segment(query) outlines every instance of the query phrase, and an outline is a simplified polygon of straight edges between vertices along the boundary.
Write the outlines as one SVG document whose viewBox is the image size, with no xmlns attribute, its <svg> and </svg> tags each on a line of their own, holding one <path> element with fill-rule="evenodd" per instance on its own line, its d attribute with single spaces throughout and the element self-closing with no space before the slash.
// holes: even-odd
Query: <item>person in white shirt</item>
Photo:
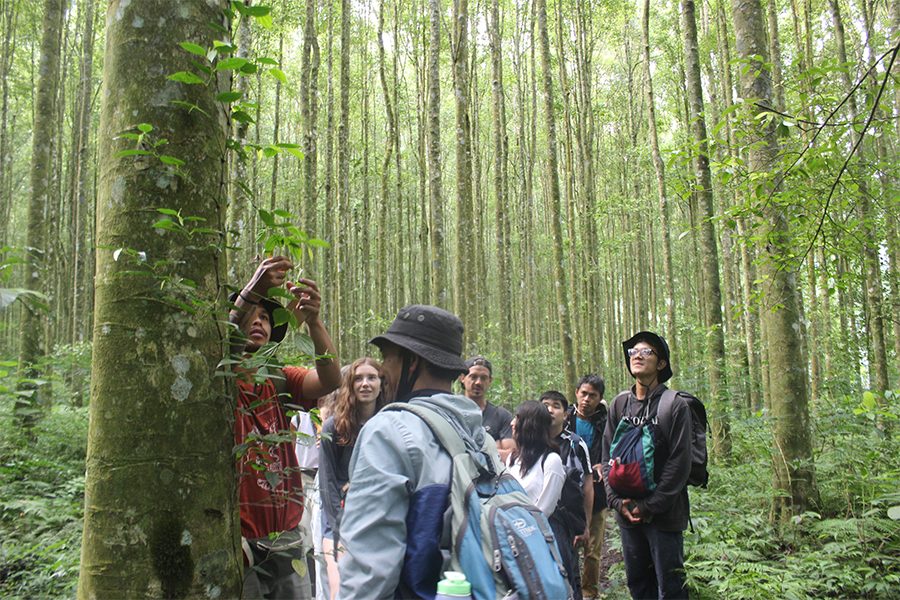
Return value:
<svg viewBox="0 0 900 600">
<path fill-rule="evenodd" d="M 558 451 L 550 436 L 552 420 L 547 410 L 541 403 L 534 401 L 527 401 L 519 407 L 513 420 L 513 432 L 516 448 L 510 455 L 507 463 L 511 472 L 519 481 L 533 503 L 549 518 L 555 509 L 561 493 L 565 479 L 565 471 Z"/>
</svg>

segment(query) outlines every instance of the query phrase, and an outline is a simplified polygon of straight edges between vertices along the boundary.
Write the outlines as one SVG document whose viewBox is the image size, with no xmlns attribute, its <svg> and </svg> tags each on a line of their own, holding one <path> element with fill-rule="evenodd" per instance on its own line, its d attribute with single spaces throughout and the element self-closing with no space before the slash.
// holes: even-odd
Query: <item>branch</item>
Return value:
<svg viewBox="0 0 900 600">
<path fill-rule="evenodd" d="M 842 166 L 835 180 L 831 186 L 828 196 L 826 199 L 822 217 L 806 251 L 804 257 L 808 255 L 812 248 L 815 241 L 821 233 L 828 210 L 835 191 L 843 175 L 846 171 L 850 161 L 865 138 L 865 134 L 876 112 L 887 83 L 891 79 L 890 75 L 900 47 L 900 42 L 889 51 L 889 52 L 882 56 L 882 60 L 887 54 L 891 55 L 890 61 L 887 67 L 885 75 L 864 126 Z"/>
</svg>

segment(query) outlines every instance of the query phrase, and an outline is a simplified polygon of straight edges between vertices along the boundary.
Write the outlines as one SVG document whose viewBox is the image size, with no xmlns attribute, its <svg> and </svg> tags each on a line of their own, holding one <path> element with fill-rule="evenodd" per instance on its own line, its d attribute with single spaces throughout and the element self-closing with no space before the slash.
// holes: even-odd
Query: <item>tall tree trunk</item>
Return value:
<svg viewBox="0 0 900 600">
<path fill-rule="evenodd" d="M 665 181 L 664 164 L 660 154 L 657 130 L 655 104 L 650 64 L 649 19 L 650 11 L 650 0 L 644 0 L 644 5 L 642 17 L 642 36 L 644 75 L 647 88 L 649 131 L 651 146 L 651 153 L 656 176 L 662 238 L 663 263 L 666 294 L 666 333 L 671 350 L 677 345 L 674 291 L 674 280 L 672 262 L 672 253 L 669 227 L 669 212 Z"/>
<path fill-rule="evenodd" d="M 430 35 L 428 61 L 428 109 L 428 155 L 429 191 L 431 262 L 431 302 L 441 306 L 447 306 L 449 301 L 444 244 L 444 221 L 443 216 L 440 111 L 440 84 L 441 4 L 440 0 L 429 0 Z"/>
<path fill-rule="evenodd" d="M 231 179 L 229 211 L 227 221 L 231 238 L 230 245 L 236 249 L 228 253 L 227 277 L 229 281 L 236 282 L 246 280 L 252 274 L 250 270 L 253 260 L 254 250 L 250 225 L 250 215 L 256 199 L 253 197 L 252 182 L 247 181 L 248 160 L 256 156 L 256 152 L 252 151 L 248 153 L 233 152 L 229 154 Z M 246 59 L 251 55 L 250 46 L 252 42 L 252 37 L 249 17 L 241 17 L 239 22 L 236 43 L 238 49 L 235 56 Z M 236 140 L 242 147 L 248 143 L 249 122 L 244 120 L 235 123 L 234 134 Z M 240 92 L 245 100 L 250 91 L 249 80 L 245 77 L 239 77 L 235 83 L 235 89 Z"/>
<path fill-rule="evenodd" d="M 576 380 L 571 323 L 563 246 L 560 184 L 558 170 L 556 126 L 555 122 L 554 99 L 546 5 L 546 0 L 536 0 L 538 36 L 541 55 L 542 86 L 547 132 L 547 175 L 549 191 L 547 191 L 553 244 L 553 269 L 559 327 L 559 333 L 563 354 L 565 388 L 571 393 L 570 387 L 574 385 Z"/>
<path fill-rule="evenodd" d="M 499 0 L 492 0 L 490 11 L 490 37 L 492 72 L 492 100 L 494 163 L 495 220 L 497 244 L 500 329 L 500 352 L 501 364 L 506 366 L 506 372 L 512 363 L 512 306 L 510 240 L 510 210 L 508 174 L 508 140 L 506 132 L 506 110 L 503 80 L 503 65 L 501 28 Z M 508 374 L 502 374 L 498 379 L 501 386 L 508 380 Z"/>
<path fill-rule="evenodd" d="M 885 312 L 879 251 L 881 239 L 875 225 L 876 215 L 871 205 L 869 186 L 866 176 L 857 177 L 859 192 L 857 208 L 860 220 L 859 231 L 863 246 L 863 277 L 865 288 L 864 300 L 869 317 L 867 330 L 871 354 L 869 358 L 870 368 L 870 383 L 882 402 L 885 393 L 889 388 L 887 349 L 885 338 Z M 834 28 L 839 64 L 847 64 L 848 60 L 846 49 L 844 27 L 839 5 L 836 0 L 829 0 Z M 843 70 L 841 75 L 844 86 L 849 94 L 848 103 L 851 121 L 861 118 L 849 73 Z M 850 128 L 853 144 L 858 144 L 861 153 L 868 148 L 864 140 L 860 140 L 860 133 L 854 128 Z M 867 40 L 871 34 L 871 30 L 867 27 Z M 863 9 L 864 17 L 868 13 Z"/>
<path fill-rule="evenodd" d="M 387 251 L 389 246 L 396 246 L 395 242 L 388 233 L 389 179 L 392 156 L 395 146 L 394 138 L 397 133 L 397 127 L 394 114 L 393 99 L 386 73 L 384 44 L 383 37 L 385 0 L 381 0 L 379 7 L 377 36 L 379 52 L 379 72 L 385 108 L 388 131 L 388 136 L 385 142 L 384 157 L 382 161 L 381 182 L 380 215 L 378 221 L 379 232 L 378 248 L 379 264 L 387 265 Z M 390 314 L 391 310 L 388 303 L 387 285 L 380 285 L 378 292 L 378 310 L 380 314 Z"/>
<path fill-rule="evenodd" d="M 341 353 L 342 342 L 346 340 L 343 325 L 347 300 L 344 296 L 345 283 L 351 282 L 346 272 L 349 266 L 348 237 L 343 230 L 343 215 L 348 215 L 350 210 L 350 157 L 349 130 L 350 106 L 349 102 L 350 90 L 350 25 L 351 5 L 350 0 L 341 0 L 341 33 L 340 76 L 340 110 L 338 132 L 338 201 L 334 206 L 333 237 L 337 274 L 333 282 L 335 301 L 332 306 L 334 329 L 341 333 L 337 339 L 336 350 Z"/>
<path fill-rule="evenodd" d="M 318 75 L 320 55 L 317 33 L 317 0 L 306 0 L 306 9 L 303 48 L 301 59 L 301 88 L 300 93 L 301 115 L 303 130 L 303 172 L 304 190 L 303 227 L 308 234 L 316 235 L 320 233 L 317 228 L 317 176 L 318 130 L 317 126 L 318 112 Z"/>
<path fill-rule="evenodd" d="M 472 169 L 471 126 L 469 113 L 468 52 L 468 0 L 453 0 L 453 27 L 451 37 L 451 51 L 456 117 L 456 166 L 457 218 L 456 279 L 454 287 L 454 305 L 458 315 L 467 328 L 466 346 L 471 348 L 475 337 L 473 329 L 474 321 L 472 300 L 475 295 L 473 289 L 477 275 L 475 259 Z"/>
<path fill-rule="evenodd" d="M 281 90 L 282 92 L 282 85 L 280 80 L 276 80 L 274 110 L 274 119 L 272 139 L 272 143 L 276 144 L 280 142 Z M 272 168 L 269 210 L 275 210 L 276 206 L 279 163 L 279 155 L 275 154 L 272 158 Z M 284 34 L 280 32 L 278 40 L 278 62 L 280 67 L 283 66 L 283 48 Z"/>
<path fill-rule="evenodd" d="M 241 560 L 232 433 L 233 409 L 228 387 L 214 371 L 224 351 L 226 331 L 214 314 L 222 307 L 223 249 L 211 243 L 198 250 L 181 232 L 154 229 L 161 190 L 168 208 L 203 219 L 204 226 L 221 228 L 224 217 L 220 202 L 226 187 L 225 158 L 228 118 L 224 105 L 214 100 L 220 85 L 188 85 L 167 80 L 168 70 L 155 68 L 161 61 L 173 70 L 191 69 L 192 57 L 177 45 L 186 40 L 209 48 L 219 36 L 208 24 L 226 25 L 225 2 L 185 1 L 176 15 L 168 0 L 147 0 L 138 3 L 112 2 L 109 9 L 100 132 L 100 194 L 98 221 L 98 269 L 93 348 L 91 413 L 88 448 L 79 598 L 135 597 L 158 598 L 206 597 L 213 590 L 223 598 L 240 595 Z M 149 140 L 169 139 L 164 151 L 186 163 L 178 170 L 151 156 L 118 156 L 135 145 L 120 135 L 143 123 L 153 124 Z M 210 118 L 201 118 L 169 102 L 147 103 L 147 98 L 157 93 L 199 106 Z M 160 286 L 159 277 L 197 281 L 196 287 Z M 175 306 L 201 299 L 205 307 L 190 314 Z M 134 35 L 137 21 L 143 24 L 142 35 Z"/>
<path fill-rule="evenodd" d="M 730 453 L 730 405 L 724 368 L 725 364 L 725 354 L 718 253 L 714 224 L 713 197 L 702 91 L 694 0 L 682 0 L 681 5 L 684 24 L 684 46 L 686 57 L 687 89 L 690 106 L 693 140 L 698 149 L 694 156 L 694 163 L 699 213 L 700 236 L 706 312 L 705 317 L 708 369 L 712 415 L 713 451 L 721 457 L 727 457 Z"/>
<path fill-rule="evenodd" d="M 12 156 L 10 151 L 9 128 L 9 97 L 10 79 L 15 49 L 14 40 L 18 15 L 16 2 L 5 2 L 0 13 L 0 19 L 2 19 L 3 35 L 2 53 L 0 53 L 0 239 L 8 240 L 8 226 L 12 202 L 7 183 L 11 178 Z"/>
<path fill-rule="evenodd" d="M 782 257 L 793 245 L 793 238 L 784 209 L 779 203 L 768 199 L 769 188 L 756 192 L 762 215 L 758 223 L 768 242 L 763 246 L 760 273 L 765 291 L 763 321 L 767 349 L 777 349 L 776 356 L 781 357 L 779 365 L 769 365 L 769 389 L 774 431 L 774 482 L 773 519 L 781 525 L 787 525 L 793 515 L 800 514 L 818 501 L 811 441 L 805 357 L 801 340 L 800 313 L 796 274 L 783 264 Z M 741 74 L 741 91 L 743 98 L 755 98 L 760 103 L 751 105 L 747 121 L 749 127 L 760 130 L 760 141 L 752 146 L 748 152 L 749 168 L 754 172 L 770 172 L 778 159 L 779 146 L 774 123 L 770 120 L 761 120 L 757 117 L 772 100 L 772 84 L 766 65 L 769 59 L 762 10 L 759 0 L 733 0 L 733 15 L 738 55 L 749 64 Z"/>
<path fill-rule="evenodd" d="M 25 288 L 34 292 L 46 292 L 47 254 L 46 214 L 53 199 L 51 182 L 53 177 L 52 153 L 55 146 L 57 117 L 56 98 L 60 64 L 60 31 L 63 15 L 63 3 L 59 0 L 45 0 L 44 6 L 38 82 L 35 100 L 35 113 L 30 174 L 30 195 L 27 214 L 25 277 Z M 44 354 L 46 316 L 32 304 L 28 304 L 23 312 L 20 329 L 19 372 L 21 377 L 33 380 L 38 376 L 37 363 Z M 30 381 L 23 384 L 23 391 L 29 391 L 32 395 L 20 394 L 16 396 L 15 409 L 22 425 L 29 427 L 33 424 L 43 390 Z"/>
<path fill-rule="evenodd" d="M 94 278 L 84 276 L 88 259 L 87 237 L 85 231 L 88 216 L 92 214 L 90 210 L 91 203 L 88 194 L 88 162 L 91 126 L 91 111 L 94 29 L 94 0 L 86 0 L 84 4 L 85 19 L 80 70 L 80 77 L 77 98 L 78 107 L 76 123 L 78 134 L 76 147 L 72 150 L 76 154 L 75 181 L 73 192 L 73 240 L 72 249 L 73 271 L 71 297 L 71 328 L 70 337 L 73 342 L 82 342 L 86 336 L 89 311 L 85 310 L 85 289 Z"/>
</svg>

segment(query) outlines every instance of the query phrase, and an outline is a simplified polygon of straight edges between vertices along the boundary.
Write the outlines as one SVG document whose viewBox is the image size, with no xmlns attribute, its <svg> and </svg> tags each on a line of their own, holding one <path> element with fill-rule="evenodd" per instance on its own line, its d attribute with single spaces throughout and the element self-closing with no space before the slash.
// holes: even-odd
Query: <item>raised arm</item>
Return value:
<svg viewBox="0 0 900 600">
<path fill-rule="evenodd" d="M 318 398 L 339 387 L 341 378 L 339 362 L 336 356 L 336 350 L 328 332 L 320 318 L 321 294 L 315 282 L 308 279 L 300 279 L 295 283 L 287 281 L 287 289 L 295 297 L 288 305 L 300 324 L 305 322 L 314 345 L 316 356 L 329 356 L 316 360 L 316 368 L 306 376 L 303 382 L 303 396 L 310 398 Z"/>
</svg>

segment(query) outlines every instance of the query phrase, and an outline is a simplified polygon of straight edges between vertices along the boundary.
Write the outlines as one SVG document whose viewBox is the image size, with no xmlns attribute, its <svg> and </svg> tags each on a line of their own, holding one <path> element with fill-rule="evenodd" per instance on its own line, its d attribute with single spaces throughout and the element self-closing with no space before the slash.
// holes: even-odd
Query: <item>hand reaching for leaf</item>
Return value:
<svg viewBox="0 0 900 600">
<path fill-rule="evenodd" d="M 297 320 L 298 324 L 305 322 L 309 324 L 317 322 L 321 305 L 321 295 L 315 282 L 311 280 L 301 278 L 295 283 L 291 282 L 287 282 L 286 286 L 288 290 L 294 297 L 288 305 L 288 309 L 293 313 Z"/>
<path fill-rule="evenodd" d="M 244 289 L 247 292 L 254 294 L 258 297 L 266 297 L 270 289 L 282 286 L 285 282 L 287 271 L 293 268 L 293 264 L 287 257 L 281 256 L 272 256 L 274 257 L 264 259 L 257 268 L 256 271 Z"/>
</svg>

